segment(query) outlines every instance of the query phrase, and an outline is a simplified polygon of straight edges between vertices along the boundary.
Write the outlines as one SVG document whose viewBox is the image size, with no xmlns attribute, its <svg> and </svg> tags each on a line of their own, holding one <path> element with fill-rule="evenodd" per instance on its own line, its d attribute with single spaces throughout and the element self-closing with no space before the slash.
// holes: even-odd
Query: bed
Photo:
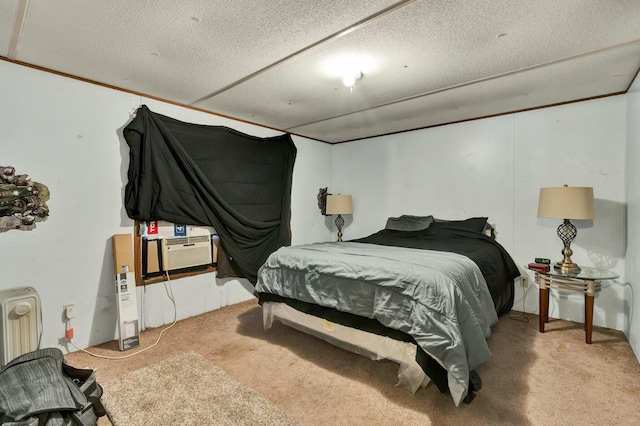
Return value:
<svg viewBox="0 0 640 426">
<path fill-rule="evenodd" d="M 263 308 L 264 325 L 267 330 L 275 320 L 321 338 L 346 349 L 377 359 L 389 359 L 399 363 L 398 384 L 413 393 L 432 380 L 441 392 L 450 392 L 455 405 L 472 401 L 482 384 L 476 368 L 492 357 L 486 341 L 499 317 L 509 312 L 513 304 L 514 279 L 520 275 L 518 269 L 507 252 L 495 239 L 486 218 L 476 217 L 464 220 L 444 221 L 428 216 L 404 216 L 389 218 L 384 229 L 367 237 L 351 241 L 311 244 L 280 248 L 270 256 L 258 272 L 256 293 Z"/>
</svg>

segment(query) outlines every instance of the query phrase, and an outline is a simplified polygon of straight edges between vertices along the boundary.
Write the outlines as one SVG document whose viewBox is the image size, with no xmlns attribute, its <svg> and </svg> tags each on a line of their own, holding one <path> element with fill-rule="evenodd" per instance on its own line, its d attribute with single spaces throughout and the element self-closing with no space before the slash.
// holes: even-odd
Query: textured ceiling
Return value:
<svg viewBox="0 0 640 426">
<path fill-rule="evenodd" d="M 640 1 L 636 0 L 457 0 L 386 1 L 382 0 L 180 0 L 109 0 L 3 0 L 0 4 L 0 57 L 39 67 L 323 141 L 341 142 L 578 100 L 626 92 L 640 66 Z M 342 85 L 340 68 L 355 63 L 363 75 L 351 89 Z"/>
</svg>

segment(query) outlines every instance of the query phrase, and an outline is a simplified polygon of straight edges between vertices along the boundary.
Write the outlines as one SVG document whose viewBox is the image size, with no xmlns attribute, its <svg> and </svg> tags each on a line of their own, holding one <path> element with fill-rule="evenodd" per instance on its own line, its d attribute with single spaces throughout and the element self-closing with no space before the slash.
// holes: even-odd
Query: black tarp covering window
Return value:
<svg viewBox="0 0 640 426">
<path fill-rule="evenodd" d="M 226 127 L 191 124 L 154 113 L 145 106 L 140 106 L 135 119 L 122 131 L 130 150 L 130 161 L 125 196 L 125 208 L 130 218 L 142 221 L 163 220 L 179 224 L 213 226 L 219 234 L 223 251 L 219 255 L 219 276 L 243 276 L 255 283 L 257 272 L 270 253 L 282 246 L 290 244 L 290 211 L 292 174 L 297 150 L 289 134 L 268 138 L 250 136 Z M 227 252 L 231 271 L 223 271 Z"/>
</svg>

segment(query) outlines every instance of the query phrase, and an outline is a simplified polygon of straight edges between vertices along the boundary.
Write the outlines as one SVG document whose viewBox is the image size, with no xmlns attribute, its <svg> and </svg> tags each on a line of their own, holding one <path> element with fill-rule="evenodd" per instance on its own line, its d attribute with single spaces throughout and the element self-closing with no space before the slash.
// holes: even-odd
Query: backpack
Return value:
<svg viewBox="0 0 640 426">
<path fill-rule="evenodd" d="M 62 352 L 56 348 L 47 348 L 27 353 L 14 359 L 0 370 L 0 425 L 5 426 L 93 426 L 97 424 L 97 418 L 106 414 L 100 399 L 102 395 L 102 388 L 96 381 L 94 371 L 89 369 L 77 369 L 66 364 Z"/>
</svg>

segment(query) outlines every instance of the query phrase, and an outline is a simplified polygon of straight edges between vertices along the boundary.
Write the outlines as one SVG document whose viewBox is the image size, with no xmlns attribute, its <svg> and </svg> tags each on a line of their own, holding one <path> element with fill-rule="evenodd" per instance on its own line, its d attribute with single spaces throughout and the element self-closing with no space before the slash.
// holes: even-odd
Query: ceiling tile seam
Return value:
<svg viewBox="0 0 640 426">
<path fill-rule="evenodd" d="M 354 114 L 365 112 L 392 105 L 452 90 L 517 74 L 575 59 L 589 56 L 609 50 L 640 42 L 639 38 L 619 44 L 610 46 L 579 54 L 556 59 L 542 63 L 486 77 L 422 93 L 382 103 L 371 107 L 353 111 L 309 122 L 299 124 L 285 128 L 286 131 L 339 118 Z"/>
<path fill-rule="evenodd" d="M 26 17 L 28 7 L 29 3 L 29 0 L 19 0 L 16 9 L 14 17 L 13 24 L 10 36 L 7 58 L 14 60 L 17 58 L 17 53 L 22 31 Z"/>
<path fill-rule="evenodd" d="M 402 0 L 365 18 L 353 24 L 298 50 L 256 71 L 205 96 L 190 103 L 190 105 L 194 105 L 212 98 L 254 78 L 313 49 L 328 43 L 367 26 L 373 22 L 410 4 L 418 0 Z"/>
</svg>

